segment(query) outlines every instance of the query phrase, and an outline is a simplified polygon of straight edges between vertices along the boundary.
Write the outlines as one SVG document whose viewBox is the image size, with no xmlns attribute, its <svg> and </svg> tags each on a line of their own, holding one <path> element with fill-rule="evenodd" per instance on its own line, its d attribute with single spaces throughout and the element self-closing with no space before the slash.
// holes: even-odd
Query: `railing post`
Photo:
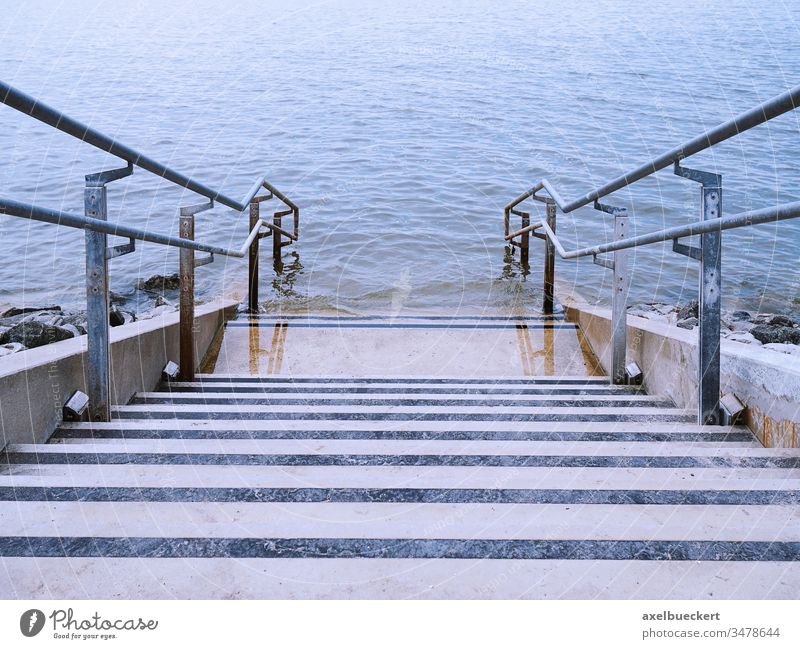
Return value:
<svg viewBox="0 0 800 649">
<path fill-rule="evenodd" d="M 259 237 L 256 237 L 251 244 L 249 251 L 248 280 L 248 312 L 253 313 L 258 313 L 259 285 Z M 250 202 L 249 219 L 249 230 L 252 231 L 260 217 L 260 203 L 256 201 Z"/>
<path fill-rule="evenodd" d="M 282 255 L 282 234 L 277 230 L 273 230 L 272 234 L 273 246 L 273 263 L 276 271 L 280 271 L 282 265 L 281 261 Z M 279 228 L 282 226 L 282 217 L 280 212 L 276 212 L 273 216 L 273 224 Z"/>
<path fill-rule="evenodd" d="M 699 391 L 698 400 L 700 424 L 715 425 L 719 423 L 720 375 L 720 328 L 721 306 L 721 231 L 702 234 L 701 239 L 699 302 Z M 721 218 L 722 213 L 722 199 L 721 176 L 716 176 L 719 182 L 707 184 L 704 182 L 701 192 L 702 200 L 702 220 Z"/>
<path fill-rule="evenodd" d="M 180 248 L 179 277 L 180 341 L 180 359 L 179 364 L 181 381 L 193 381 L 195 377 L 194 312 L 194 296 L 195 268 L 194 249 Z M 185 214 L 181 213 L 179 223 L 180 238 L 194 240 L 194 214 Z"/>
<path fill-rule="evenodd" d="M 96 231 L 87 230 L 85 234 L 86 250 L 87 326 L 88 351 L 87 390 L 89 398 L 89 416 L 92 421 L 105 422 L 110 421 L 109 298 L 107 249 L 107 235 Z M 107 196 L 105 184 L 98 180 L 91 180 L 87 177 L 84 199 L 86 216 L 107 220 Z"/>
<path fill-rule="evenodd" d="M 627 337 L 627 297 L 630 281 L 628 267 L 628 250 L 618 250 L 614 252 L 613 263 L 612 329 L 612 365 L 611 379 L 613 384 L 624 384 L 626 380 L 625 376 Z M 628 221 L 627 210 L 620 208 L 614 211 L 614 240 L 626 239 L 628 227 Z"/>
<path fill-rule="evenodd" d="M 549 238 L 545 238 L 544 273 L 544 283 L 543 312 L 546 314 L 552 314 L 554 309 L 555 260 L 556 254 L 555 246 Z M 551 230 L 556 233 L 556 206 L 555 202 L 551 200 L 546 203 L 546 221 Z"/>
<path fill-rule="evenodd" d="M 529 264 L 530 232 L 526 232 L 521 235 L 520 248 L 520 262 L 523 267 L 523 273 L 527 273 Z M 530 224 L 530 214 L 523 211 L 521 221 L 521 228 L 527 228 Z"/>
</svg>

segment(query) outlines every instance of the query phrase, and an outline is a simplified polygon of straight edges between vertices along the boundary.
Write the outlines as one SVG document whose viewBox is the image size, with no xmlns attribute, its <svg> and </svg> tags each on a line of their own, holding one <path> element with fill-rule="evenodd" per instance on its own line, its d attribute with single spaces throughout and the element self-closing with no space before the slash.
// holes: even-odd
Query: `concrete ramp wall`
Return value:
<svg viewBox="0 0 800 649">
<path fill-rule="evenodd" d="M 800 357 L 722 339 L 721 351 L 721 388 L 723 393 L 734 393 L 747 407 L 745 422 L 766 447 L 799 447 L 798 424 L 800 420 Z M 668 396 L 679 406 L 695 410 L 697 406 L 697 330 L 685 330 L 674 326 L 635 316 L 628 316 L 628 360 L 637 362 L 643 370 L 645 387 L 650 394 Z M 611 309 L 567 301 L 565 306 L 568 319 L 579 324 L 586 338 L 603 367 L 608 371 L 610 367 L 611 343 Z"/>
<path fill-rule="evenodd" d="M 62 405 L 75 389 L 86 391 L 87 336 L 79 337 L 16 353 L 0 360 L 0 449 L 9 443 L 39 443 L 45 441 L 60 422 Z M 179 361 L 179 313 L 175 312 L 163 316 L 111 328 L 111 404 L 125 404 L 135 392 L 152 390 L 159 381 L 161 371 L 167 360 Z M 196 307 L 195 317 L 195 358 L 201 362 L 225 320 L 235 314 L 237 301 L 225 300 Z"/>
</svg>

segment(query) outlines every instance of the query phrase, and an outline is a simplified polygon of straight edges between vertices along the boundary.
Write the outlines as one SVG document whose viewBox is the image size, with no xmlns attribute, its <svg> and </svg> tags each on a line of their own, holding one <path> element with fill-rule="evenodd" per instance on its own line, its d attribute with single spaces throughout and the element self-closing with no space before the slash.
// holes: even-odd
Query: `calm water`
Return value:
<svg viewBox="0 0 800 649">
<path fill-rule="evenodd" d="M 262 296 L 290 307 L 341 308 L 361 312 L 389 308 L 500 308 L 518 295 L 533 300 L 540 283 L 540 248 L 532 252 L 533 274 L 523 279 L 518 264 L 507 261 L 502 240 L 502 205 L 540 178 L 549 177 L 569 199 L 800 81 L 800 3 L 739 1 L 662 3 L 575 1 L 305 2 L 169 2 L 23 2 L 0 0 L 0 78 L 145 152 L 238 198 L 263 171 L 302 207 L 301 244 L 288 249 L 284 274 L 276 279 L 265 262 Z M 115 165 L 114 159 L 0 105 L 0 192 L 7 197 L 82 212 L 82 175 Z M 0 218 L 0 303 L 83 305 L 83 235 L 78 232 L 4 217 Z M 690 165 L 724 173 L 726 214 L 800 198 L 800 115 L 792 113 L 692 159 Z M 725 234 L 724 294 L 745 308 L 800 310 L 796 269 L 800 250 L 800 222 Z M 177 206 L 197 200 L 141 171 L 110 186 L 111 219 L 175 233 Z M 666 171 L 615 197 L 616 203 L 632 205 L 636 233 L 697 219 L 698 187 Z M 634 300 L 681 300 L 696 295 L 696 266 L 658 245 L 636 251 Z M 144 244 L 140 252 L 112 262 L 112 288 L 127 292 L 138 278 L 177 270 L 177 251 Z M 197 239 L 238 246 L 246 231 L 246 217 L 220 207 L 199 217 Z M 243 294 L 244 265 L 224 258 L 197 271 L 200 294 Z M 611 222 L 590 208 L 560 218 L 559 229 L 572 244 L 584 245 L 608 238 Z M 587 262 L 560 262 L 557 275 L 591 297 L 604 300 L 609 292 L 609 272 Z"/>
</svg>

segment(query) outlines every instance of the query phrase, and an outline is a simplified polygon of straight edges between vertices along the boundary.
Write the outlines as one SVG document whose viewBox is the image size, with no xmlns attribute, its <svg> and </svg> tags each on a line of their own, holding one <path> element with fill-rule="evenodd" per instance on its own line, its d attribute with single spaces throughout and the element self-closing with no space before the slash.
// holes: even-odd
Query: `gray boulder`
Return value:
<svg viewBox="0 0 800 649">
<path fill-rule="evenodd" d="M 686 304 L 680 307 L 678 311 L 677 318 L 679 321 L 688 319 L 689 318 L 697 318 L 699 315 L 699 304 L 697 300 L 691 300 Z"/>
<path fill-rule="evenodd" d="M 136 287 L 142 290 L 154 292 L 162 292 L 169 290 L 175 290 L 179 288 L 180 282 L 179 276 L 177 273 L 169 276 L 155 275 L 146 280 L 139 280 Z"/>
<path fill-rule="evenodd" d="M 73 337 L 72 332 L 59 326 L 49 325 L 36 320 L 29 320 L 18 324 L 6 331 L 0 338 L 0 344 L 19 343 L 28 348 L 33 348 L 68 339 Z"/>
<path fill-rule="evenodd" d="M 761 324 L 751 328 L 750 333 L 763 344 L 782 343 L 786 343 L 800 345 L 800 329 L 784 326 L 778 326 L 766 324 Z"/>
</svg>

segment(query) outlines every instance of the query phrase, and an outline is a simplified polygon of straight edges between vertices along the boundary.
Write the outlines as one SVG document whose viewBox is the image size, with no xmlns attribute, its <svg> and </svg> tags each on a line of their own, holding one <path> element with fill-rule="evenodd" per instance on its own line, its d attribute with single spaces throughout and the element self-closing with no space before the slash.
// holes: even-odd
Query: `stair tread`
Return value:
<svg viewBox="0 0 800 649">
<path fill-rule="evenodd" d="M 0 528 L 3 536 L 119 537 L 280 538 L 332 538 L 545 539 L 778 541 L 800 541 L 800 513 L 781 506 L 759 505 L 687 507 L 679 505 L 518 504 L 458 503 L 301 503 L 35 502 L 21 504 L 0 500 Z"/>
<path fill-rule="evenodd" d="M 800 488 L 800 473 L 799 469 L 706 467 L 696 468 L 584 467 L 406 466 L 293 466 L 257 465 L 101 464 L 17 464 L 0 473 L 0 487 L 47 486 L 157 487 L 161 486 L 277 488 L 372 488 L 507 489 L 594 489 L 613 490 L 636 489 L 680 489 L 787 490 Z"/>
<path fill-rule="evenodd" d="M 708 442 L 609 442 L 458 440 L 359 440 L 337 439 L 324 440 L 202 439 L 125 439 L 94 440 L 84 438 L 68 440 L 71 443 L 29 444 L 14 444 L 7 447 L 7 453 L 36 453 L 40 454 L 148 452 L 153 453 L 247 453 L 278 454 L 449 454 L 500 455 L 568 455 L 613 456 L 766 457 L 800 458 L 800 450 L 763 448 L 759 446 L 739 446 Z"/>
<path fill-rule="evenodd" d="M 518 560 L 386 559 L 214 559 L 106 558 L 101 561 L 89 558 L 36 558 L 5 558 L 0 573 L 0 591 L 19 598 L 82 599 L 89 593 L 100 599 L 134 598 L 155 599 L 195 597 L 201 599 L 240 598 L 264 599 L 345 598 L 376 599 L 434 598 L 451 599 L 479 598 L 600 599 L 794 599 L 800 590 L 800 562 L 745 562 Z"/>
</svg>

